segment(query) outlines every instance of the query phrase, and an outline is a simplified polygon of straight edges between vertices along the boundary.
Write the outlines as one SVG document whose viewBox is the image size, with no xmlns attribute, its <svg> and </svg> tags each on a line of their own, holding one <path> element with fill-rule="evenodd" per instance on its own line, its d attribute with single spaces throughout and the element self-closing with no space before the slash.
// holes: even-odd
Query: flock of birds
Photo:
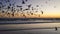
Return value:
<svg viewBox="0 0 60 34">
<path fill-rule="evenodd" d="M 27 11 L 27 10 L 33 10 L 29 12 L 29 11 L 26 13 L 29 15 L 28 13 L 30 13 L 31 15 L 35 15 L 34 12 L 32 13 L 32 11 L 36 10 L 34 9 L 34 7 L 31 7 L 32 6 L 32 4 L 27 5 L 28 8 L 25 9 L 22 8 L 23 6 L 20 5 L 16 5 L 17 8 L 19 8 L 19 10 L 16 10 L 15 5 L 16 2 L 13 3 L 13 4 L 10 3 L 10 0 L 5 0 L 6 3 L 9 3 L 9 5 L 7 6 L 7 8 L 4 8 L 6 5 L 3 5 L 3 3 L 2 2 L 0 2 L 0 10 L 2 13 L 7 13 L 9 15 L 10 13 L 9 12 L 10 9 L 12 13 L 11 15 L 14 16 L 14 14 L 16 11 L 19 12 L 19 11 L 23 13 L 20 13 L 23 14 L 23 15 L 26 18 L 26 15 L 24 14 L 24 11 Z M 22 1 L 22 4 L 26 4 L 26 2 L 28 2 L 28 0 L 21 0 Z M 40 11 L 41 12 L 41 14 L 44 14 L 44 12 L 42 10 Z M 1 9 L 7 9 L 7 11 L 5 11 Z M 36 5 L 36 7 L 39 7 L 39 5 Z M 35 12 L 39 12 L 38 10 L 36 11 Z M 56 7 L 55 5 L 54 7 Z M 30 9 L 30 8 L 32 8 Z M 1 0 L 2 1 L 2 0 Z M 50 0 L 49 0 L 50 1 Z M 47 2 L 46 2 L 47 3 Z M 1 11 L 2 10 L 2 11 Z M 39 16 L 40 17 L 40 16 Z"/>
</svg>

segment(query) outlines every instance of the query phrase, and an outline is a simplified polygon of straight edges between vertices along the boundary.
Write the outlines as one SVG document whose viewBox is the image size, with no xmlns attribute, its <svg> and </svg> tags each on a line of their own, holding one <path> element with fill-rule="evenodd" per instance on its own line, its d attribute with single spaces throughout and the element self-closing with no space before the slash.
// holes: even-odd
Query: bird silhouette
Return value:
<svg viewBox="0 0 60 34">
<path fill-rule="evenodd" d="M 6 7 L 9 9 L 10 9 L 10 6 Z"/>
<path fill-rule="evenodd" d="M 17 5 L 17 7 L 23 7 L 18 5 Z"/>
<path fill-rule="evenodd" d="M 8 5 L 11 6 L 11 3 Z"/>
<path fill-rule="evenodd" d="M 2 2 L 0 2 L 1 6 L 2 4 Z"/>
<path fill-rule="evenodd" d="M 30 14 L 33 15 L 33 14 L 30 10 Z"/>
<path fill-rule="evenodd" d="M 21 6 L 20 10 L 22 11 L 23 9 Z"/>
<path fill-rule="evenodd" d="M 26 9 L 22 10 L 24 11 L 29 10 L 27 7 Z"/>
<path fill-rule="evenodd" d="M 3 14 L 5 11 L 2 11 Z"/>
<path fill-rule="evenodd" d="M 18 6 L 18 4 L 17 7 L 19 7 L 22 12 L 23 7 L 22 9 L 22 6 Z"/>
<path fill-rule="evenodd" d="M 35 6 L 38 7 L 39 7 L 39 5 Z"/>
<path fill-rule="evenodd" d="M 26 15 L 24 14 L 23 15 L 26 19 Z"/>
<path fill-rule="evenodd" d="M 12 16 L 14 16 L 14 13 L 12 13 Z"/>
<path fill-rule="evenodd" d="M 43 13 L 43 11 L 41 10 L 42 15 Z"/>
<path fill-rule="evenodd" d="M 11 14 L 9 12 L 6 14 Z"/>
<path fill-rule="evenodd" d="M 58 30 L 56 26 L 55 29 L 56 32 Z"/>
<path fill-rule="evenodd" d="M 31 5 L 32 4 L 26 6 L 28 6 L 28 9 L 30 9 Z"/>
<path fill-rule="evenodd" d="M 22 0 L 22 4 L 25 4 L 25 2 L 26 1 Z"/>
</svg>

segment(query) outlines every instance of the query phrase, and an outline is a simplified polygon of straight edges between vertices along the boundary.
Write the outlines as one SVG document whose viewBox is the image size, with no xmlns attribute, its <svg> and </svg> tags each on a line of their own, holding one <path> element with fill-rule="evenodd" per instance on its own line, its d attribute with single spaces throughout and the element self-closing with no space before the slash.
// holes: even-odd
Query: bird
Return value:
<svg viewBox="0 0 60 34">
<path fill-rule="evenodd" d="M 26 15 L 23 14 L 23 15 L 26 19 Z"/>
<path fill-rule="evenodd" d="M 17 7 L 19 7 L 22 12 L 23 7 L 22 9 L 22 6 L 17 5 Z"/>
<path fill-rule="evenodd" d="M 20 8 L 21 12 L 23 8 Z"/>
<path fill-rule="evenodd" d="M 14 12 L 13 11 L 12 16 L 14 16 Z"/>
<path fill-rule="evenodd" d="M 22 4 L 25 4 L 25 2 L 26 1 L 22 0 Z"/>
<path fill-rule="evenodd" d="M 11 13 L 6 13 L 9 14 Z"/>
<path fill-rule="evenodd" d="M 58 30 L 56 26 L 55 29 L 56 32 Z"/>
<path fill-rule="evenodd" d="M 2 11 L 3 14 L 5 11 Z"/>
<path fill-rule="evenodd" d="M 26 9 L 22 10 L 24 11 L 29 10 L 27 7 Z"/>
<path fill-rule="evenodd" d="M 33 15 L 33 13 L 29 13 L 32 15 Z"/>
<path fill-rule="evenodd" d="M 43 13 L 43 11 L 41 10 L 42 15 Z"/>
<path fill-rule="evenodd" d="M 39 7 L 39 5 L 35 6 L 38 7 Z"/>
<path fill-rule="evenodd" d="M 11 6 L 11 3 L 8 5 Z"/>
<path fill-rule="evenodd" d="M 9 9 L 10 9 L 10 6 L 6 7 Z"/>
<path fill-rule="evenodd" d="M 17 7 L 23 7 L 18 5 L 17 5 Z"/>
<path fill-rule="evenodd" d="M 31 6 L 31 4 L 27 5 L 28 7 L 29 9 Z"/>
</svg>

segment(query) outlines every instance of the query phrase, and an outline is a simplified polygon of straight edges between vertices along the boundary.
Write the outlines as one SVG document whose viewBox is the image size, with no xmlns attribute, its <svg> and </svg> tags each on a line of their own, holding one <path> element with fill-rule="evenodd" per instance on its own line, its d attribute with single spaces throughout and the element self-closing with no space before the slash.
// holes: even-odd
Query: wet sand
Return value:
<svg viewBox="0 0 60 34">
<path fill-rule="evenodd" d="M 0 34 L 60 34 L 60 28 L 59 30 L 60 26 L 60 23 L 38 23 L 36 24 L 10 24 L 0 25 Z M 56 31 L 55 32 L 55 27 L 58 27 L 58 30 Z M 14 29 L 14 30 L 13 31 L 13 29 Z"/>
</svg>

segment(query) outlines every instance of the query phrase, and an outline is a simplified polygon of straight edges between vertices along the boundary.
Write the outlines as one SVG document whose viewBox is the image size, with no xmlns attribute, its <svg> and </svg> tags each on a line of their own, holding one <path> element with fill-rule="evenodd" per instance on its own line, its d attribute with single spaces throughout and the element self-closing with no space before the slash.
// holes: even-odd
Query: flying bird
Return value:
<svg viewBox="0 0 60 34">
<path fill-rule="evenodd" d="M 32 15 L 34 14 L 30 12 L 31 16 Z"/>
<path fill-rule="evenodd" d="M 20 8 L 21 12 L 23 8 Z"/>
<path fill-rule="evenodd" d="M 14 14 L 11 15 L 14 16 Z"/>
<path fill-rule="evenodd" d="M 29 9 L 31 6 L 31 4 L 26 6 L 28 6 Z"/>
<path fill-rule="evenodd" d="M 26 1 L 22 0 L 22 4 L 25 4 L 25 2 Z"/>
<path fill-rule="evenodd" d="M 39 5 L 35 6 L 38 7 L 39 7 Z"/>
<path fill-rule="evenodd" d="M 4 11 L 1 12 L 4 13 Z"/>
<path fill-rule="evenodd" d="M 10 6 L 6 7 L 9 9 L 10 9 Z"/>
<path fill-rule="evenodd" d="M 17 7 L 21 7 L 23 6 L 18 6 L 17 4 Z"/>
<path fill-rule="evenodd" d="M 24 11 L 29 10 L 27 7 L 26 9 L 22 10 Z"/>
<path fill-rule="evenodd" d="M 43 11 L 41 10 L 42 15 L 43 13 Z"/>
<path fill-rule="evenodd" d="M 26 19 L 26 15 L 23 14 L 23 15 Z"/>
<path fill-rule="evenodd" d="M 18 6 L 18 5 L 16 6 L 20 8 L 21 11 L 23 9 L 22 6 Z"/>
<path fill-rule="evenodd" d="M 11 6 L 11 4 L 8 5 Z"/>
</svg>

